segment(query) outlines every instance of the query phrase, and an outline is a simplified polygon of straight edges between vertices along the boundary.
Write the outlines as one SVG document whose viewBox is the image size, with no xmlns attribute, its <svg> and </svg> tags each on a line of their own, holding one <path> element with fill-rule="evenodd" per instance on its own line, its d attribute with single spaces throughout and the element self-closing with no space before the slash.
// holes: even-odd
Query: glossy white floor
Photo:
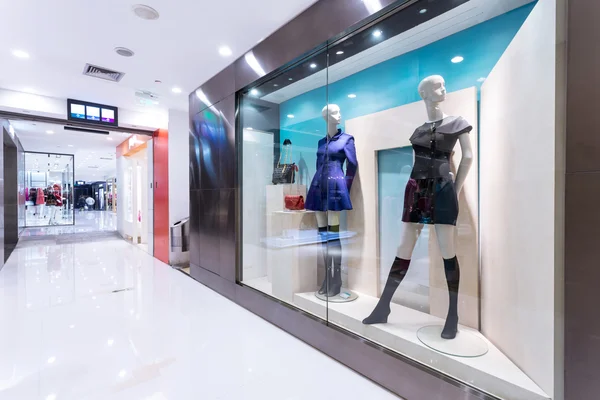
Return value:
<svg viewBox="0 0 600 400">
<path fill-rule="evenodd" d="M 198 399 L 257 400 L 352 399 L 391 400 L 397 397 L 181 273 L 156 260 L 138 248 L 118 239 L 100 242 L 47 246 L 18 247 L 0 273 L 0 400 L 194 400 Z"/>
<path fill-rule="evenodd" d="M 21 236 L 36 236 L 57 235 L 78 233 L 101 232 L 117 231 L 117 214 L 109 211 L 83 211 L 75 210 L 74 216 L 75 218 L 75 225 L 60 225 L 50 226 L 30 227 L 25 230 Z"/>
</svg>

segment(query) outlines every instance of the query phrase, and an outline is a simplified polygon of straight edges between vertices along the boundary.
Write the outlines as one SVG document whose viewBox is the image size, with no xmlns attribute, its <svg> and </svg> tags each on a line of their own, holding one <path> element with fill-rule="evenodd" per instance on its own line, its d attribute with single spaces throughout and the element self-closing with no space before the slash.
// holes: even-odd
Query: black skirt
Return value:
<svg viewBox="0 0 600 400">
<path fill-rule="evenodd" d="M 416 179 L 411 178 L 408 182 L 405 191 L 404 206 L 402 220 L 404 222 L 424 224 L 435 224 L 456 225 L 459 209 L 458 200 L 454 182 L 451 178 L 438 178 Z"/>
</svg>

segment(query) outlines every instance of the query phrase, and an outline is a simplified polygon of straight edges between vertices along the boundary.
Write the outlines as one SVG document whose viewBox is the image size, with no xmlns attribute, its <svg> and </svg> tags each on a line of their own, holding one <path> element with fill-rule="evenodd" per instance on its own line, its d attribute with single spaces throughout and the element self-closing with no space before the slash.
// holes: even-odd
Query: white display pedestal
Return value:
<svg viewBox="0 0 600 400">
<path fill-rule="evenodd" d="M 310 241 L 301 240 L 312 235 L 317 236 L 317 230 L 316 219 L 312 211 L 285 211 L 283 198 L 287 195 L 299 195 L 306 196 L 306 185 L 287 184 L 285 185 L 269 185 L 266 190 L 267 202 L 267 233 L 266 246 L 268 247 L 267 256 L 268 274 L 271 278 L 272 288 L 272 295 L 287 302 L 293 302 L 294 294 L 314 290 L 317 285 L 317 247 Z"/>
</svg>

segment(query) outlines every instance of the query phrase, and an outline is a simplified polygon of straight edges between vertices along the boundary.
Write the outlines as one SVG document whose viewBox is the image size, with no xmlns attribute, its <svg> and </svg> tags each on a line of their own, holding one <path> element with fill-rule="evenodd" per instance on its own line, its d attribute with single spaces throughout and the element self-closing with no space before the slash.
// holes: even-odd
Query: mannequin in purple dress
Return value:
<svg viewBox="0 0 600 400">
<path fill-rule="evenodd" d="M 341 261 L 342 251 L 339 233 L 340 210 L 352 210 L 350 195 L 352 184 L 358 166 L 354 142 L 354 138 L 336 127 L 341 123 L 340 107 L 334 104 L 323 107 L 322 114 L 328 125 L 327 136 L 318 142 L 316 172 L 307 195 L 306 209 L 316 211 L 316 214 L 326 267 L 326 276 L 318 292 L 328 297 L 332 297 L 340 294 L 342 285 L 341 270 Z M 343 171 L 344 162 L 346 166 L 346 172 Z"/>
</svg>

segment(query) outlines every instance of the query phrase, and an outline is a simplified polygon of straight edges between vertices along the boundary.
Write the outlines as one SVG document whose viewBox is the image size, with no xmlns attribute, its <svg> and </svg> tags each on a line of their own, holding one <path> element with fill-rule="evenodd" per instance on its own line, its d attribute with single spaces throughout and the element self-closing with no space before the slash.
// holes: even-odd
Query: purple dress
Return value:
<svg viewBox="0 0 600 400">
<path fill-rule="evenodd" d="M 351 210 L 350 190 L 358 166 L 353 136 L 343 133 L 340 128 L 337 133 L 332 137 L 327 136 L 318 142 L 316 172 L 308 192 L 305 209 L 315 211 L 334 211 Z M 346 162 L 346 173 L 341 169 Z"/>
</svg>

